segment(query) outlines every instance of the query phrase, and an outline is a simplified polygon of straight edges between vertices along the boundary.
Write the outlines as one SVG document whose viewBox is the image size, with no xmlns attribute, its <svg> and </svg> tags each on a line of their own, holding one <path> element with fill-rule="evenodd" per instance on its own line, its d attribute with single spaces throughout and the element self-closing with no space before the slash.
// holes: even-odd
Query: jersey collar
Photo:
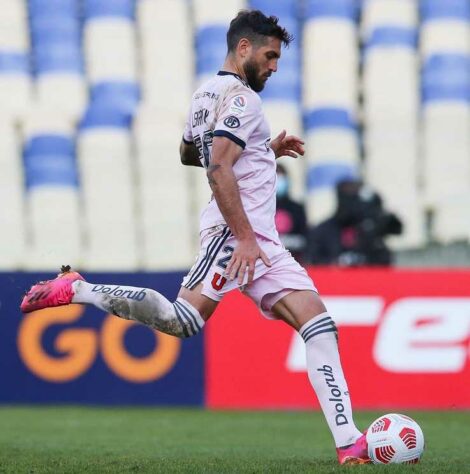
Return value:
<svg viewBox="0 0 470 474">
<path fill-rule="evenodd" d="M 237 74 L 229 71 L 225 71 L 222 70 L 218 71 L 217 75 L 222 76 L 231 75 L 238 79 L 241 83 L 247 87 L 249 87 L 249 86 L 243 78 Z"/>
</svg>

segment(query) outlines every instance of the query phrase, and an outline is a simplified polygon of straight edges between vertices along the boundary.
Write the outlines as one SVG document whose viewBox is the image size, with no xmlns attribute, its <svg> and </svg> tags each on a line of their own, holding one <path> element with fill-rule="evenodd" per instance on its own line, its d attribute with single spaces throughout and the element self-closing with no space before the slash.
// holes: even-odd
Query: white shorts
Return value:
<svg viewBox="0 0 470 474">
<path fill-rule="evenodd" d="M 182 286 L 189 289 L 195 288 L 199 283 L 203 283 L 202 294 L 215 301 L 220 301 L 226 293 L 237 288 L 253 300 L 263 314 L 270 319 L 277 319 L 270 309 L 283 297 L 295 290 L 306 290 L 317 291 L 311 279 L 304 268 L 296 261 L 280 242 L 274 242 L 257 235 L 257 241 L 260 247 L 271 261 L 272 267 L 266 266 L 261 259 L 256 260 L 254 278 L 250 285 L 239 285 L 236 279 L 232 281 L 226 279 L 223 275 L 237 242 L 227 226 L 217 226 L 201 233 L 201 249 L 196 261 L 187 276 L 183 279 Z"/>
</svg>

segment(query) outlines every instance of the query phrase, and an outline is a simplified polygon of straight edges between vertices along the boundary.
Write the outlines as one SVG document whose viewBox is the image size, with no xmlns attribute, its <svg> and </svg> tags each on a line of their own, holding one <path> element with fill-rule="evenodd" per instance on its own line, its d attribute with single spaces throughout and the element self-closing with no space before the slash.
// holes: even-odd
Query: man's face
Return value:
<svg viewBox="0 0 470 474">
<path fill-rule="evenodd" d="M 249 85 L 255 92 L 259 92 L 263 90 L 267 80 L 273 72 L 277 72 L 277 64 L 281 54 L 281 42 L 279 39 L 272 37 L 267 37 L 265 42 L 260 45 L 253 44 L 249 50 L 249 52 L 243 64 L 243 68 Z"/>
</svg>

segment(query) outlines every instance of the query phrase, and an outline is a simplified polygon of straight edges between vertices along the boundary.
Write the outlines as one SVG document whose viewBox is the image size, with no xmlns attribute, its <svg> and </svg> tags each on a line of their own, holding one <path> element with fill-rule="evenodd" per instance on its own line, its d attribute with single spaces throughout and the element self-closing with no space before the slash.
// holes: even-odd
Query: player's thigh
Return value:
<svg viewBox="0 0 470 474">
<path fill-rule="evenodd" d="M 196 309 L 197 309 L 204 321 L 208 320 L 215 310 L 218 304 L 218 301 L 215 301 L 206 296 L 202 294 L 203 284 L 202 282 L 195 286 L 192 290 L 182 286 L 177 296 L 187 301 Z"/>
<path fill-rule="evenodd" d="M 295 290 L 290 293 L 274 304 L 271 310 L 278 318 L 286 322 L 297 330 L 314 317 L 327 311 L 320 297 L 315 291 L 305 290 Z"/>
</svg>

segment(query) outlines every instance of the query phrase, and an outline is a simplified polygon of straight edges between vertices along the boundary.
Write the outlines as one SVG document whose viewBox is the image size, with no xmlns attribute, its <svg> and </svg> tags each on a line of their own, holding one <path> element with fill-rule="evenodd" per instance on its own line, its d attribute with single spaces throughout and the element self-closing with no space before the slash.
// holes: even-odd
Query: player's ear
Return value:
<svg viewBox="0 0 470 474">
<path fill-rule="evenodd" d="M 246 38 L 241 38 L 237 46 L 237 50 L 239 55 L 243 58 L 245 58 L 250 54 L 252 47 L 252 45 L 250 41 Z"/>
</svg>

